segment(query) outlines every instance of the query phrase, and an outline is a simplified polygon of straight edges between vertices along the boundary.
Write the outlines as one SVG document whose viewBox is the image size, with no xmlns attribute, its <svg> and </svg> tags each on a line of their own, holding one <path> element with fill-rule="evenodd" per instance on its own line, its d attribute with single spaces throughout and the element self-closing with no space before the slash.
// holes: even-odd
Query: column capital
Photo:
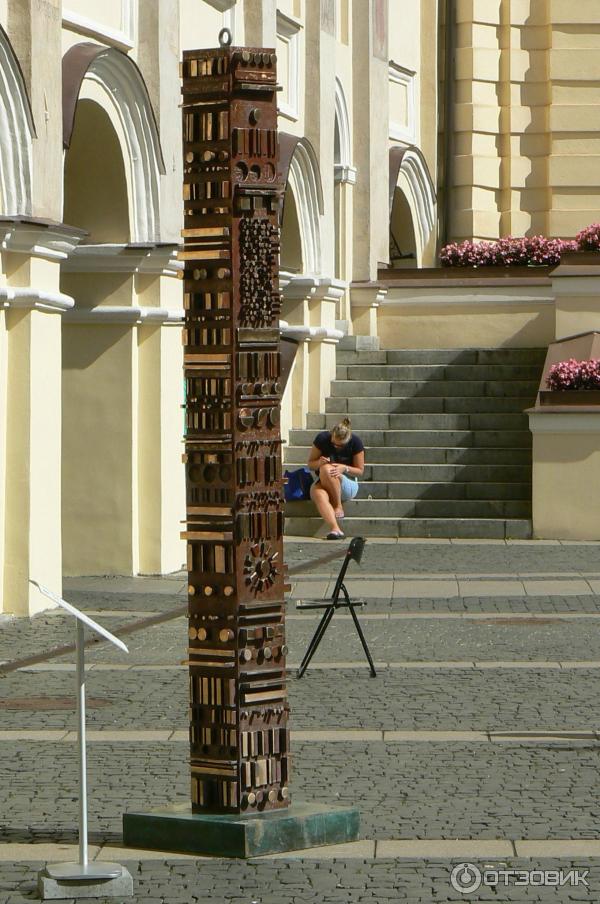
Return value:
<svg viewBox="0 0 600 904">
<path fill-rule="evenodd" d="M 7 308 L 32 309 L 55 313 L 63 313 L 73 308 L 75 303 L 72 297 L 60 292 L 50 292 L 34 289 L 30 287 L 23 288 L 19 287 L 0 287 L 0 305 Z"/>
<path fill-rule="evenodd" d="M 377 308 L 387 295 L 387 288 L 379 282 L 354 282 L 350 284 L 351 301 L 352 307 L 360 306 Z"/>
<path fill-rule="evenodd" d="M 23 216 L 16 217 L 0 217 L 0 250 L 15 253 L 61 262 L 66 260 L 88 233 L 84 230 L 56 221 Z"/>
<path fill-rule="evenodd" d="M 358 171 L 357 167 L 351 165 L 335 164 L 334 169 L 334 180 L 336 184 L 348 184 L 352 185 L 356 184 Z"/>
<path fill-rule="evenodd" d="M 125 244 L 106 244 L 84 245 L 75 248 L 63 268 L 67 273 L 137 273 L 172 276 L 176 277 L 184 267 L 183 261 L 177 260 L 175 256 L 178 246 L 173 243 L 129 243 Z"/>
</svg>

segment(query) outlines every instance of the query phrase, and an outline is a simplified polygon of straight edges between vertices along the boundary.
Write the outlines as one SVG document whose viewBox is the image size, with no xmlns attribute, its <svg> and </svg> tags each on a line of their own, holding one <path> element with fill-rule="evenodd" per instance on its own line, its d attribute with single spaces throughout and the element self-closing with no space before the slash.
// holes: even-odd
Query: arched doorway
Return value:
<svg viewBox="0 0 600 904">
<path fill-rule="evenodd" d="M 4 30 L 0 26 L 0 134 L 2 138 L 0 142 L 0 213 L 5 216 L 32 214 L 32 144 L 35 132 L 29 99 L 20 66 L 9 40 Z"/>
<path fill-rule="evenodd" d="M 63 217 L 65 222 L 76 224 L 88 233 L 84 244 L 104 244 L 108 243 L 125 244 L 130 241 L 130 228 L 127 183 L 121 145 L 107 112 L 95 101 L 83 99 L 79 101 L 69 149 L 65 156 Z"/>
<path fill-rule="evenodd" d="M 160 176 L 164 171 L 157 126 L 143 78 L 135 63 L 120 51 L 87 43 L 70 48 L 63 61 L 64 157 L 64 218 L 89 234 L 62 269 L 62 285 L 77 304 L 63 326 L 63 550 L 65 574 L 116 574 L 157 573 L 180 568 L 184 550 L 179 538 L 179 522 L 185 510 L 183 475 L 180 452 L 181 356 L 179 331 L 169 328 L 169 322 L 180 323 L 181 311 L 164 309 L 182 301 L 179 280 L 173 293 L 172 247 L 160 244 Z"/>
<path fill-rule="evenodd" d="M 434 234 L 436 199 L 433 184 L 424 157 L 418 148 L 395 146 L 390 149 L 389 196 L 390 230 L 390 267 L 422 267 L 425 255 L 432 259 L 435 240 Z"/>
<path fill-rule="evenodd" d="M 416 268 L 418 264 L 418 251 L 413 220 L 413 213 L 404 192 L 399 188 L 395 188 L 390 219 L 390 246 L 389 250 L 390 268 Z"/>
</svg>

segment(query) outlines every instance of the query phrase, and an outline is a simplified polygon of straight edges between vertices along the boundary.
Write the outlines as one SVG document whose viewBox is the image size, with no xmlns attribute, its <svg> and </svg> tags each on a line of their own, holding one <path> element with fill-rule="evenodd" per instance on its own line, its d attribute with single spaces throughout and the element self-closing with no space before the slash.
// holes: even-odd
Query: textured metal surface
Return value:
<svg viewBox="0 0 600 904">
<path fill-rule="evenodd" d="M 185 453 L 187 498 L 187 563 L 189 579 L 189 635 L 191 778 L 192 807 L 197 811 L 238 812 L 280 808 L 288 805 L 288 711 L 285 671 L 283 504 L 280 431 L 281 363 L 279 332 L 280 295 L 278 290 L 279 216 L 282 190 L 278 167 L 276 59 L 274 50 L 226 47 L 214 50 L 185 51 L 183 59 L 184 248 L 179 257 L 184 261 L 185 294 L 184 362 L 186 397 Z"/>
</svg>

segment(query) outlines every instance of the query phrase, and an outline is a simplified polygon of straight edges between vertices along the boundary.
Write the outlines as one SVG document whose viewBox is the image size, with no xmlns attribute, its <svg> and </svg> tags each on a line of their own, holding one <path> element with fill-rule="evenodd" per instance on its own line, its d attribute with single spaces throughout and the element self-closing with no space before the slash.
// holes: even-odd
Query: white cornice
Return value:
<svg viewBox="0 0 600 904">
<path fill-rule="evenodd" d="M 114 29 L 100 22 L 78 14 L 70 10 L 63 8 L 62 15 L 63 28 L 97 40 L 104 44 L 107 44 L 125 52 L 132 50 L 134 46 L 133 23 L 133 18 L 129 12 L 123 16 L 124 29 Z M 124 6 L 129 7 L 131 3 L 127 2 Z"/>
<path fill-rule="evenodd" d="M 520 295 L 513 296 L 509 295 L 478 293 L 474 290 L 469 292 L 468 287 L 463 287 L 459 290 L 452 288 L 445 289 L 441 281 L 438 295 L 416 288 L 405 289 L 400 285 L 390 285 L 388 289 L 388 296 L 380 302 L 383 306 L 414 307 L 449 306 L 459 305 L 463 307 L 471 306 L 476 307 L 491 306 L 525 306 L 554 305 L 554 298 L 550 296 Z M 407 293 L 405 297 L 396 295 L 397 292 Z M 456 292 L 454 296 L 441 293 Z"/>
<path fill-rule="evenodd" d="M 305 325 L 290 325 L 285 321 L 280 321 L 280 330 L 282 338 L 290 338 L 296 341 L 325 342 L 332 344 L 337 344 L 344 335 L 341 330 L 323 327 L 317 327 Z"/>
<path fill-rule="evenodd" d="M 65 294 L 36 290 L 30 287 L 0 287 L 0 300 L 5 308 L 15 308 L 34 309 L 47 312 L 62 313 L 73 308 L 75 303 L 72 297 Z"/>
<path fill-rule="evenodd" d="M 336 300 L 344 295 L 347 285 L 344 281 L 326 277 L 293 274 L 288 271 L 280 271 L 279 278 L 280 289 L 284 298 L 304 298 L 308 299 L 328 297 L 332 300 Z"/>
<path fill-rule="evenodd" d="M 600 433 L 600 405 L 597 410 L 582 412 L 574 408 L 570 410 L 556 411 L 543 411 L 543 409 L 530 409 L 526 412 L 529 417 L 529 429 L 534 434 L 573 434 Z"/>
<path fill-rule="evenodd" d="M 113 244 L 91 245 L 77 247 L 64 267 L 65 272 L 108 273 L 140 273 L 173 276 L 184 269 L 184 264 L 174 258 L 175 245 L 133 245 Z"/>
<path fill-rule="evenodd" d="M 387 295 L 387 288 L 378 284 L 368 285 L 362 285 L 350 284 L 350 297 L 352 307 L 360 307 L 360 306 L 376 308 L 383 303 Z"/>
<path fill-rule="evenodd" d="M 8 221 L 0 222 L 0 250 L 33 256 L 61 262 L 66 261 L 73 252 L 86 233 L 79 230 L 70 231 L 62 225 L 49 225 L 17 220 L 13 222 Z"/>
<path fill-rule="evenodd" d="M 100 305 L 92 308 L 74 308 L 66 318 L 66 322 L 73 323 L 97 323 L 101 324 L 128 323 L 134 324 L 145 323 L 165 325 L 181 325 L 184 318 L 184 311 L 161 308 L 154 308 L 134 306 L 104 306 Z"/>
</svg>

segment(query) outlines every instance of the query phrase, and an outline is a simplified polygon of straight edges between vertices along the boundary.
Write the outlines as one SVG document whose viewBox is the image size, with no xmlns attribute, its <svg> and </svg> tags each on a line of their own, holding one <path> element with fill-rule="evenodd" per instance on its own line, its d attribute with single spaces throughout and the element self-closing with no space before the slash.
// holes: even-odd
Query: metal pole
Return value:
<svg viewBox="0 0 600 904">
<path fill-rule="evenodd" d="M 77 711 L 80 783 L 79 818 L 79 857 L 80 865 L 88 866 L 87 831 L 87 791 L 86 758 L 85 670 L 84 663 L 85 646 L 84 641 L 84 624 L 77 619 Z"/>
</svg>

